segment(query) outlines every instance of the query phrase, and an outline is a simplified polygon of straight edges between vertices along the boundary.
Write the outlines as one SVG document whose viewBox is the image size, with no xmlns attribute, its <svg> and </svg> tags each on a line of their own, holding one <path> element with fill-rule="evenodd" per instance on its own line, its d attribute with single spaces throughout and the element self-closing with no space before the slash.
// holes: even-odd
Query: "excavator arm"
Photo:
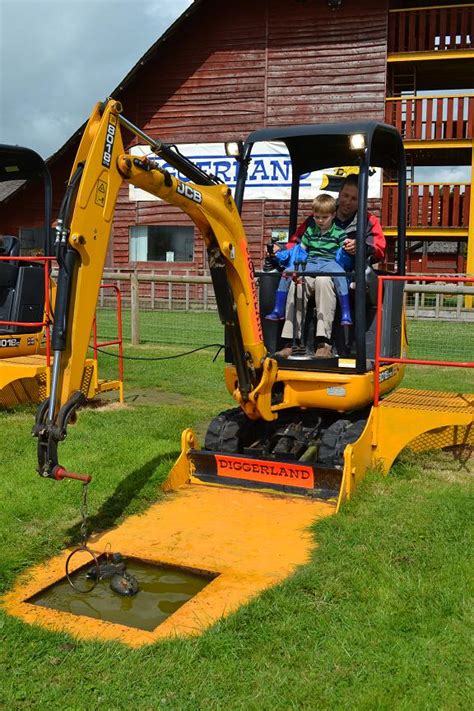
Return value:
<svg viewBox="0 0 474 711">
<path fill-rule="evenodd" d="M 50 398 L 39 406 L 33 433 L 38 439 L 38 471 L 43 477 L 64 478 L 64 469 L 58 464 L 57 443 L 65 438 L 68 423 L 75 418 L 77 408 L 86 401 L 81 389 L 85 360 L 119 192 L 124 180 L 185 211 L 196 225 L 205 243 L 221 322 L 225 324 L 235 364 L 237 379 L 234 396 L 249 418 L 271 420 L 277 418 L 271 409 L 271 389 L 276 377 L 277 365 L 268 355 L 264 346 L 253 269 L 240 216 L 229 189 L 169 146 L 150 138 L 121 115 L 122 108 L 119 102 L 109 99 L 105 104 L 97 104 L 88 121 L 75 160 L 57 223 L 55 249 L 59 270 L 54 323 L 52 336 L 53 368 Z M 150 152 L 162 157 L 189 180 L 184 182 L 165 170 L 160 169 L 151 158 L 134 156 L 124 151 L 123 130 L 130 131 L 150 146 Z"/>
</svg>

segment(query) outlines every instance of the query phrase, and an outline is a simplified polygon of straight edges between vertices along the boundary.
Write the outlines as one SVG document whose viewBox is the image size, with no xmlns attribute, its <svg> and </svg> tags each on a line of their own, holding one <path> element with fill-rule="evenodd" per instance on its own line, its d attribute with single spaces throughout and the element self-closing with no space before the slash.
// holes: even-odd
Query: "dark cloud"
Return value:
<svg viewBox="0 0 474 711">
<path fill-rule="evenodd" d="M 95 103 L 110 94 L 137 61 L 179 15 L 191 4 L 191 0 L 0 0 L 0 142 L 23 145 L 33 148 L 45 158 L 55 152 L 86 119 Z"/>
</svg>

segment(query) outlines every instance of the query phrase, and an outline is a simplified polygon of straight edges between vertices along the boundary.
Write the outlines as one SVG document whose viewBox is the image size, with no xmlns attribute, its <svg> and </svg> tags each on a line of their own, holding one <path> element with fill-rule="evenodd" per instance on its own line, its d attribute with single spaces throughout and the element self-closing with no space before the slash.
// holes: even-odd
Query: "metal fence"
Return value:
<svg viewBox="0 0 474 711">
<path fill-rule="evenodd" d="M 216 302 L 210 276 L 171 275 L 143 272 L 124 272 L 106 271 L 104 275 L 104 282 L 117 284 L 122 293 L 123 315 L 123 338 L 133 344 L 157 344 L 182 345 L 195 347 L 211 344 L 223 344 L 224 330 L 218 316 Z M 424 283 L 421 274 L 418 282 L 406 284 L 406 297 L 407 313 L 409 320 L 424 320 L 428 323 L 445 321 L 452 322 L 474 322 L 474 310 L 472 306 L 474 288 L 470 286 Z M 116 332 L 116 318 L 113 302 L 103 290 L 99 298 L 97 319 L 100 336 L 111 338 Z"/>
</svg>

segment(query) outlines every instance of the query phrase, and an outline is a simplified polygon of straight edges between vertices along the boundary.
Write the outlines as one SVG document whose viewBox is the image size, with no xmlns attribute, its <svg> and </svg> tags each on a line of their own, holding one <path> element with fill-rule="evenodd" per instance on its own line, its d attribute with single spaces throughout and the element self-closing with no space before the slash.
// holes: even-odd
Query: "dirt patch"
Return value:
<svg viewBox="0 0 474 711">
<path fill-rule="evenodd" d="M 189 406 L 199 402 L 194 399 L 184 395 L 162 391 L 156 388 L 132 389 L 127 388 L 124 397 L 124 404 L 117 401 L 118 394 L 114 392 L 104 393 L 99 397 L 97 397 L 87 403 L 86 407 L 90 409 L 103 411 L 106 410 L 123 409 L 135 405 L 170 405 Z"/>
<path fill-rule="evenodd" d="M 159 390 L 158 388 L 148 388 L 144 389 L 136 388 L 137 389 L 127 390 L 125 396 L 125 402 L 130 405 L 138 404 L 157 405 L 172 405 L 189 406 L 198 401 L 189 396 Z"/>
</svg>

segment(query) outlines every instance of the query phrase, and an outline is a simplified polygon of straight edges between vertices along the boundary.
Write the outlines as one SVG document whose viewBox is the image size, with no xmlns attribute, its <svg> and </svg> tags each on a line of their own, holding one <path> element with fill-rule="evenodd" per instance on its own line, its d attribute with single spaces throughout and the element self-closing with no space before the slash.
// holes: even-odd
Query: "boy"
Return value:
<svg viewBox="0 0 474 711">
<path fill-rule="evenodd" d="M 353 271 L 353 259 L 345 250 L 343 246 L 346 236 L 346 232 L 334 224 L 336 203 L 330 195 L 322 193 L 313 200 L 312 207 L 313 216 L 306 223 L 306 228 L 301 237 L 301 241 L 293 249 L 282 250 L 275 253 L 273 257 L 286 272 L 295 271 L 295 265 L 307 262 L 309 252 L 309 271 L 333 271 L 342 272 L 334 264 L 334 260 L 346 271 Z M 265 318 L 271 320 L 285 320 L 285 308 L 289 284 L 289 276 L 282 276 L 277 289 L 274 308 Z M 351 321 L 348 300 L 341 299 L 341 306 L 343 313 L 342 325 L 351 325 Z M 339 296 L 347 294 L 347 289 L 343 279 L 334 277 L 334 281 Z M 343 238 L 341 243 L 340 238 L 341 234 Z"/>
<path fill-rule="evenodd" d="M 307 252 L 306 272 L 329 272 L 335 274 L 345 275 L 344 269 L 336 260 L 336 255 L 343 246 L 346 239 L 346 232 L 334 224 L 336 212 L 336 200 L 331 196 L 324 193 L 317 196 L 312 203 L 313 217 L 309 222 L 301 238 L 301 248 Z M 352 325 L 349 302 L 348 281 L 346 276 L 334 276 L 332 278 L 340 301 L 342 314 L 341 324 L 347 326 Z M 332 318 L 330 314 L 324 314 L 316 303 L 317 311 L 317 336 L 330 333 L 332 326 Z M 294 309 L 291 300 L 286 305 L 286 318 L 282 333 L 283 338 L 292 338 L 294 328 L 293 321 Z M 304 281 L 302 298 L 305 304 L 308 292 L 314 289 L 315 277 L 308 277 Z M 324 344 L 317 348 L 316 357 L 329 357 L 333 354 L 329 344 Z M 301 315 L 303 303 L 299 300 L 296 317 L 296 337 L 301 337 Z M 291 353 L 291 348 L 285 348 L 278 354 L 288 357 Z M 343 249 L 340 254 L 345 255 Z"/>
</svg>

